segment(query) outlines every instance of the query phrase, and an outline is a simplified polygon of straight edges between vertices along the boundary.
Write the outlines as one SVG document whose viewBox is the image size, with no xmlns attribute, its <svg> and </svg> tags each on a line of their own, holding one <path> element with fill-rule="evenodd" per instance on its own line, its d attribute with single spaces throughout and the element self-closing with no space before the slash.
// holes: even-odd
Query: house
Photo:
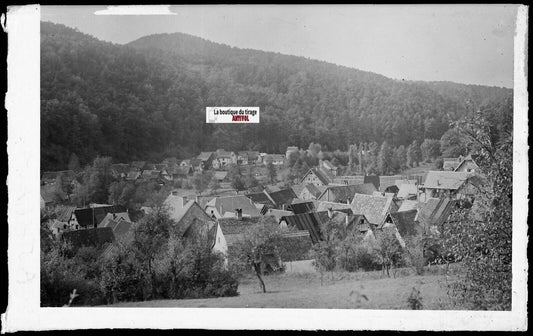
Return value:
<svg viewBox="0 0 533 336">
<path fill-rule="evenodd" d="M 396 196 L 397 198 L 408 199 L 416 199 L 418 194 L 418 189 L 417 185 L 413 184 L 402 184 L 399 186 L 399 190 Z"/>
<path fill-rule="evenodd" d="M 427 197 L 450 197 L 456 199 L 472 196 L 475 191 L 475 187 L 479 185 L 482 181 L 474 176 L 472 173 L 462 172 L 440 171 L 429 171 L 424 184 L 420 187 L 423 192 L 425 192 Z"/>
<path fill-rule="evenodd" d="M 248 197 L 248 198 L 255 203 L 262 204 L 275 209 L 284 210 L 291 204 L 294 199 L 297 199 L 297 196 L 291 188 L 274 191 L 269 191 L 265 188 L 262 192 L 256 193 L 249 193 L 244 196 Z"/>
<path fill-rule="evenodd" d="M 122 220 L 131 223 L 131 220 L 128 213 L 126 212 L 121 212 L 123 213 L 117 212 L 119 213 L 108 213 L 102 220 L 99 224 L 98 227 L 106 227 L 110 226 L 110 222 L 115 222 L 115 224 Z"/>
<path fill-rule="evenodd" d="M 141 171 L 134 169 L 135 170 L 130 170 L 126 175 L 125 180 L 130 181 L 135 181 L 141 177 Z"/>
<path fill-rule="evenodd" d="M 479 166 L 475 163 L 471 155 L 468 155 L 461 161 L 455 169 L 454 171 L 457 172 L 462 172 L 473 173 L 479 170 Z"/>
<path fill-rule="evenodd" d="M 292 213 L 297 214 L 315 211 L 315 207 L 313 202 L 307 202 L 303 201 L 294 202 L 294 200 L 293 199 L 293 203 L 288 206 L 287 209 L 288 211 L 292 211 Z"/>
<path fill-rule="evenodd" d="M 257 151 L 241 151 L 236 154 L 234 163 L 241 165 L 248 165 L 255 164 L 257 161 L 259 157 L 259 152 Z"/>
<path fill-rule="evenodd" d="M 125 179 L 131 167 L 127 164 L 121 163 L 117 163 L 119 164 L 111 164 L 111 172 L 112 176 L 120 180 Z"/>
<path fill-rule="evenodd" d="M 372 183 L 365 183 L 367 184 L 351 185 L 328 185 L 325 189 L 317 199 L 317 200 L 322 201 L 334 202 L 339 203 L 350 203 L 356 193 L 361 194 L 372 195 L 376 189 Z"/>
<path fill-rule="evenodd" d="M 305 184 L 303 188 L 299 194 L 297 194 L 299 199 L 307 200 L 316 199 L 320 196 L 325 189 L 325 186 L 317 186 L 313 184 L 309 183 Z"/>
<path fill-rule="evenodd" d="M 280 166 L 284 165 L 286 159 L 284 155 L 280 154 L 267 154 L 262 160 L 265 166 L 270 162 L 275 166 Z"/>
<path fill-rule="evenodd" d="M 288 146 L 286 152 L 286 159 L 289 159 L 290 154 L 293 153 L 297 153 L 299 150 L 300 149 L 296 146 Z"/>
<path fill-rule="evenodd" d="M 385 221 L 384 225 L 387 223 L 393 223 L 402 237 L 413 236 L 417 235 L 419 232 L 419 225 L 416 219 L 418 211 L 415 209 L 406 211 L 398 212 L 393 212 L 389 213 Z"/>
<path fill-rule="evenodd" d="M 303 231 L 308 231 L 311 239 L 312 243 L 315 244 L 322 240 L 322 236 L 321 229 L 322 222 L 319 216 L 315 211 L 310 213 L 295 214 L 287 216 L 283 216 L 279 219 L 279 223 L 280 227 L 292 227 L 298 230 Z"/>
<path fill-rule="evenodd" d="M 333 176 L 331 175 L 327 172 L 322 169 L 318 168 L 310 168 L 309 170 L 300 181 L 301 184 L 312 184 L 319 187 L 322 186 L 326 186 L 332 182 Z"/>
<path fill-rule="evenodd" d="M 462 160 L 462 156 L 458 158 L 443 158 L 443 168 L 441 168 L 445 171 L 454 171 L 461 162 Z"/>
<path fill-rule="evenodd" d="M 131 163 L 131 167 L 136 169 L 137 170 L 141 171 L 145 169 L 146 161 L 134 161 Z"/>
<path fill-rule="evenodd" d="M 281 258 L 283 262 L 288 262 L 287 268 L 291 267 L 291 262 L 301 260 L 307 260 L 311 259 L 310 252 L 313 245 L 309 231 L 305 230 L 298 230 L 291 232 L 283 233 L 282 236 L 283 244 L 285 247 L 281 253 Z"/>
<path fill-rule="evenodd" d="M 359 194 L 355 194 L 353 199 L 351 203 L 351 209 L 353 213 L 362 214 L 366 217 L 371 224 L 381 227 L 390 212 L 395 212 L 399 209 L 392 197 L 378 196 Z"/>
<path fill-rule="evenodd" d="M 78 225 L 83 228 L 93 228 L 98 226 L 108 213 L 122 213 L 127 212 L 126 208 L 120 205 L 103 205 L 105 206 L 100 206 L 84 208 L 74 210 L 74 217 L 72 218 L 71 225 Z"/>
<path fill-rule="evenodd" d="M 459 206 L 459 201 L 448 198 L 430 198 L 425 202 L 421 202 L 417 204 L 418 211 L 415 220 L 419 222 L 422 228 L 427 232 L 433 228 L 437 228 L 441 226 L 450 216 L 453 210 Z"/>
<path fill-rule="evenodd" d="M 170 167 L 167 171 L 168 175 L 170 175 L 172 179 L 172 180 L 185 179 L 189 176 L 193 174 L 193 170 L 192 166 L 180 166 L 182 165 L 171 168 Z"/>
<path fill-rule="evenodd" d="M 341 227 L 344 227 L 344 236 L 351 232 L 358 233 L 366 231 L 370 225 L 364 215 L 354 214 L 350 211 L 346 212 L 342 211 L 335 211 L 330 209 L 326 211 L 314 212 L 310 212 L 281 217 L 279 221 L 280 227 L 292 227 L 302 231 L 307 230 L 314 245 L 323 239 L 323 233 L 320 228 L 331 220 Z"/>
<path fill-rule="evenodd" d="M 157 170 L 149 170 L 147 169 L 142 172 L 141 177 L 145 180 L 157 180 L 155 181 L 162 179 L 161 171 Z"/>
<path fill-rule="evenodd" d="M 398 211 L 398 212 L 407 211 L 415 209 L 415 210 L 419 208 L 418 207 L 419 201 L 415 200 L 403 200 L 400 205 Z"/>
<path fill-rule="evenodd" d="M 182 162 L 180 160 L 175 157 L 168 157 L 170 158 L 166 158 L 160 163 L 166 165 L 166 168 L 176 165 L 178 165 Z"/>
<path fill-rule="evenodd" d="M 232 152 L 228 152 L 222 149 L 217 149 L 214 159 L 212 161 L 212 167 L 215 169 L 221 169 L 233 163 L 234 163 L 234 158 L 235 154 Z"/>
<path fill-rule="evenodd" d="M 400 175 L 395 175 L 391 176 L 379 176 L 379 191 L 382 192 L 392 192 L 390 191 L 386 191 L 387 189 L 388 188 L 396 185 L 396 181 L 398 180 L 402 180 L 406 179 L 404 176 Z"/>
<path fill-rule="evenodd" d="M 260 212 L 252 200 L 243 195 L 233 195 L 231 196 L 215 197 L 206 204 L 204 209 L 209 216 L 215 216 L 215 218 L 230 217 L 255 217 L 260 216 Z"/>
<path fill-rule="evenodd" d="M 315 203 L 315 207 L 317 212 L 326 211 L 329 209 L 331 209 L 335 211 L 351 211 L 351 204 L 341 203 L 322 201 L 316 201 Z"/>
<path fill-rule="evenodd" d="M 43 172 L 42 176 L 41 177 L 41 183 L 48 184 L 54 183 L 56 180 L 59 175 L 60 177 L 60 175 L 70 183 L 73 181 L 76 175 L 74 171 L 70 170 L 65 170 L 63 171 L 47 172 Z"/>
<path fill-rule="evenodd" d="M 115 240 L 121 240 L 126 239 L 129 233 L 131 232 L 133 224 L 131 221 L 127 220 L 122 217 L 118 217 L 114 219 L 104 220 L 100 227 L 103 228 L 110 228 L 112 229 Z"/>
<path fill-rule="evenodd" d="M 196 158 L 198 161 L 200 170 L 207 170 L 211 168 L 212 167 L 212 163 L 215 158 L 215 153 L 213 152 L 201 152 Z M 191 162 L 194 167 L 194 162 L 191 161 Z"/>
</svg>

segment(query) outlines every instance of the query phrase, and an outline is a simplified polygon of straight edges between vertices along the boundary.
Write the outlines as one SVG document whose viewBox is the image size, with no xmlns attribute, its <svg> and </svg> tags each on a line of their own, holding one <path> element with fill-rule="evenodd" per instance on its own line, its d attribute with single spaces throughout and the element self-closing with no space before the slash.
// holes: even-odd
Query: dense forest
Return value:
<svg viewBox="0 0 533 336">
<path fill-rule="evenodd" d="M 307 148 L 311 142 L 318 142 L 327 150 L 348 150 L 351 144 L 365 142 L 387 143 L 407 147 L 416 139 L 420 144 L 426 139 L 440 139 L 452 123 L 472 111 L 488 105 L 499 105 L 513 97 L 510 89 L 440 82 L 399 81 L 375 74 L 306 58 L 232 47 L 179 33 L 147 36 L 126 45 L 118 45 L 104 42 L 65 26 L 42 22 L 41 27 L 41 170 L 66 170 L 71 155 L 75 154 L 83 165 L 90 163 L 97 155 L 110 156 L 117 162 L 140 160 L 158 161 L 170 156 L 186 158 L 205 150 L 220 148 L 228 150 L 255 150 L 284 153 L 286 146 L 291 145 Z M 205 123 L 205 106 L 259 106 L 261 110 L 261 124 L 217 125 Z"/>
</svg>

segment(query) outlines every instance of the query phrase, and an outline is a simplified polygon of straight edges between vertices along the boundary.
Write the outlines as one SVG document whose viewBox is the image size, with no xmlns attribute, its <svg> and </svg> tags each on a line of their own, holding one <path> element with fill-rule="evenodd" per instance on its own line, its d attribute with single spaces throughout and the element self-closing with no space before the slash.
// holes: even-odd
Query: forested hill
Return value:
<svg viewBox="0 0 533 336">
<path fill-rule="evenodd" d="M 448 128 L 449 122 L 461 118 L 469 109 L 500 101 L 513 95 L 511 90 L 507 89 L 439 82 L 432 83 L 392 80 L 380 75 L 304 58 L 254 50 L 235 48 L 180 33 L 147 36 L 126 45 L 106 43 L 64 26 L 43 22 L 41 26 L 41 166 L 42 170 L 65 169 L 71 154 L 76 153 L 82 164 L 89 162 L 98 154 L 112 156 L 116 162 L 128 162 L 136 159 L 157 161 L 167 156 L 186 157 L 197 154 L 201 150 L 221 148 L 228 150 L 254 149 L 269 152 L 284 152 L 288 144 L 307 148 L 310 142 L 317 142 L 327 149 L 346 149 L 348 144 L 387 140 L 396 146 L 427 138 L 439 139 Z M 205 125 L 205 106 L 260 106 L 262 122 L 258 125 Z"/>
</svg>

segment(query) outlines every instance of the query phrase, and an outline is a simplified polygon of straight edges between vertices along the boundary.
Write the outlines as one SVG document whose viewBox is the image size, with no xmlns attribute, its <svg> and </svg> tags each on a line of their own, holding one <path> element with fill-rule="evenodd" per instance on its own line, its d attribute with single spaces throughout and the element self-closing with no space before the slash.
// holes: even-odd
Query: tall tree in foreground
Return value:
<svg viewBox="0 0 533 336">
<path fill-rule="evenodd" d="M 252 268 L 260 283 L 262 291 L 266 294 L 266 286 L 263 279 L 263 272 L 266 266 L 279 267 L 281 253 L 283 244 L 282 239 L 282 233 L 276 222 L 270 217 L 263 217 L 259 223 L 247 229 L 235 245 L 234 249 L 230 251 L 230 258 L 234 264 L 239 270 Z"/>
<path fill-rule="evenodd" d="M 496 310 L 511 310 L 512 282 L 512 174 L 513 170 L 512 155 L 512 101 L 508 101 L 507 105 L 490 107 L 475 113 L 458 123 L 457 128 L 465 138 L 479 166 L 485 182 L 476 194 L 474 203 L 470 211 L 464 210 L 458 211 L 453 218 L 442 228 L 446 252 L 462 259 L 461 265 L 464 269 L 459 280 L 452 285 L 453 296 L 461 306 L 471 309 Z"/>
</svg>

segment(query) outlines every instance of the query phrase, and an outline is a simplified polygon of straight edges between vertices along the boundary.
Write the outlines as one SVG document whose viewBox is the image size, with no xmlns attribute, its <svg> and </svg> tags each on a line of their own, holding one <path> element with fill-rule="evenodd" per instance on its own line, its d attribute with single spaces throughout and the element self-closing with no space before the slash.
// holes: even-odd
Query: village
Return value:
<svg viewBox="0 0 533 336">
<path fill-rule="evenodd" d="M 335 165 L 329 160 L 321 160 L 293 183 L 279 182 L 278 174 L 287 164 L 292 154 L 301 150 L 291 145 L 284 154 L 268 154 L 255 151 L 232 152 L 221 149 L 213 152 L 203 152 L 194 158 L 181 160 L 169 158 L 157 164 L 138 161 L 110 165 L 110 175 L 117 181 L 134 185 L 149 182 L 158 186 L 159 193 L 164 193 L 163 206 L 185 239 L 194 232 L 202 232 L 202 239 L 208 243 L 213 252 L 219 252 L 228 261 L 229 252 L 246 230 L 266 219 L 279 227 L 292 250 L 275 260 L 264 263 L 262 271 L 297 269 L 299 264 L 313 265 L 311 249 L 325 239 L 324 225 L 333 222 L 343 228 L 343 236 L 360 235 L 363 242 L 371 244 L 385 232 L 393 232 L 400 247 L 406 248 L 405 240 L 417 235 L 426 237 L 437 236 L 442 224 L 448 220 L 454 209 L 471 207 L 475 189 L 482 181 L 476 164 L 471 156 L 443 159 L 442 170 L 430 170 L 410 175 L 379 176 L 375 175 L 346 175 L 338 173 L 344 169 Z M 57 215 L 47 222 L 48 227 L 58 240 L 70 244 L 75 250 L 89 246 L 95 248 L 103 255 L 110 252 L 112 246 L 126 237 L 136 221 L 153 211 L 153 205 L 146 202 L 136 211 L 121 203 L 103 204 L 91 203 L 81 207 L 71 202 L 69 193 L 58 192 L 57 183 L 70 184 L 72 192 L 79 184 L 75 171 L 44 172 L 41 181 L 41 210 L 54 208 Z M 248 171 L 256 182 L 246 190 L 244 185 L 235 190 L 227 175 L 232 171 Z M 210 176 L 208 182 L 200 180 L 193 188 L 183 188 L 185 181 L 204 175 Z M 437 251 L 430 251 L 426 248 L 425 263 L 443 261 Z"/>
</svg>

